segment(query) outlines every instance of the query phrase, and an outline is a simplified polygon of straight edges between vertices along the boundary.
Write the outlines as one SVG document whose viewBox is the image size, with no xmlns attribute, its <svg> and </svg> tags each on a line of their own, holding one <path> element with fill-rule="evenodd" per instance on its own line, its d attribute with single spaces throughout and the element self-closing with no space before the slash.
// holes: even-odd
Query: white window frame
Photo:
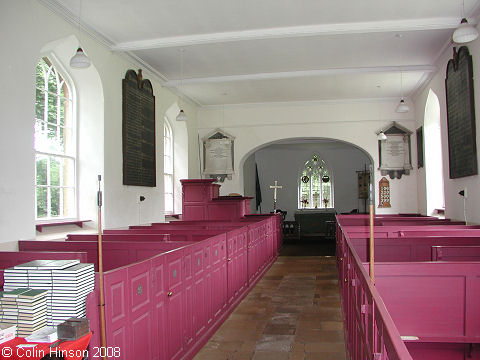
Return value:
<svg viewBox="0 0 480 360">
<path fill-rule="evenodd" d="M 174 168 L 174 138 L 173 129 L 167 118 L 165 116 L 164 121 L 164 133 L 163 137 L 164 151 L 163 150 L 164 158 L 163 156 L 164 161 L 163 165 L 164 171 L 164 206 L 165 214 L 173 214 L 175 211 L 175 201 Z M 167 183 L 171 184 L 171 189 L 167 189 Z M 168 199 L 171 199 L 171 204 L 167 203 Z M 167 161 L 171 164 L 168 167 Z M 165 180 L 170 177 L 170 181 Z M 171 172 L 166 171 L 170 168 Z"/>
<path fill-rule="evenodd" d="M 75 89 L 67 71 L 58 63 L 52 54 L 47 56 L 42 56 L 37 63 L 46 58 L 50 64 L 51 68 L 55 70 L 63 80 L 68 90 L 68 97 L 63 97 L 48 91 L 48 86 L 45 90 L 43 94 L 57 96 L 57 102 L 66 100 L 70 103 L 67 115 L 71 126 L 60 125 L 58 120 L 59 118 L 59 107 L 57 107 L 57 128 L 71 131 L 69 141 L 71 142 L 69 153 L 41 151 L 36 149 L 34 145 L 35 183 L 35 218 L 36 222 L 46 222 L 56 220 L 78 219 L 78 199 L 77 176 L 77 135 L 76 106 Z M 72 172 L 72 185 L 63 185 L 63 175 L 61 171 L 59 175 L 60 178 L 59 185 L 50 185 L 50 165 L 51 157 L 73 161 Z M 70 189 L 73 196 L 73 204 L 68 216 L 51 216 L 51 189 L 59 188 L 59 213 L 63 215 L 63 193 L 62 189 Z M 37 212 L 37 187 L 43 187 L 47 188 L 47 216 L 39 218 Z M 37 159 L 38 155 L 47 158 L 47 185 L 37 185 Z M 43 119 L 37 119 L 35 109 L 34 124 L 35 129 L 37 120 L 39 120 L 47 124 L 53 124 L 48 122 L 48 113 L 46 108 L 44 108 L 44 114 Z M 35 77 L 35 89 L 37 89 L 36 82 L 36 74 Z M 46 107 L 48 100 L 45 100 L 44 106 Z M 36 130 L 34 130 L 34 135 L 36 134 Z"/>
</svg>

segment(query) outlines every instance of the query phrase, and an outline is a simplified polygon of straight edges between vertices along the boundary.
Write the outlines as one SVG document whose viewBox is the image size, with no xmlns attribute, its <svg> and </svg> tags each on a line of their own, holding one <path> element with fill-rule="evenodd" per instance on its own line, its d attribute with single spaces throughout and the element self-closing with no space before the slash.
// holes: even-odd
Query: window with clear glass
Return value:
<svg viewBox="0 0 480 360">
<path fill-rule="evenodd" d="M 173 214 L 174 210 L 174 188 L 173 165 L 173 139 L 171 126 L 169 124 L 167 119 L 164 120 L 164 184 L 165 214 Z"/>
<path fill-rule="evenodd" d="M 36 87 L 34 144 L 35 156 L 36 220 L 44 220 L 62 218 L 73 218 L 77 216 L 76 205 L 76 141 L 76 137 L 74 125 L 72 91 L 63 77 L 47 58 L 43 58 L 37 63 L 36 72 Z"/>
<path fill-rule="evenodd" d="M 313 155 L 312 158 L 306 161 L 301 172 L 299 182 L 299 203 L 298 207 L 301 209 L 330 208 L 334 207 L 333 201 L 332 184 L 332 176 L 325 162 L 317 155 Z"/>
</svg>

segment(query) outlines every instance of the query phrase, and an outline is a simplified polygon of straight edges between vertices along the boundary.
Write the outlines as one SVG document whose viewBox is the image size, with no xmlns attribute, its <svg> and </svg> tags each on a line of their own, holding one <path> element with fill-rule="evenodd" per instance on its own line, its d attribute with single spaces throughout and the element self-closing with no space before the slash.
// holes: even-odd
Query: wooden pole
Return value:
<svg viewBox="0 0 480 360">
<path fill-rule="evenodd" d="M 370 164 L 370 177 L 369 196 L 370 200 L 369 211 L 370 237 L 369 242 L 369 271 L 371 280 L 374 284 L 375 281 L 374 272 L 374 248 L 375 244 L 374 237 L 374 215 L 373 192 L 373 168 Z"/>
<path fill-rule="evenodd" d="M 99 281 L 100 311 L 100 320 L 101 342 L 101 346 L 103 349 L 100 354 L 101 354 L 103 360 L 106 360 L 106 342 L 105 319 L 105 312 L 103 275 L 103 263 L 102 240 L 102 213 L 101 209 L 102 205 L 102 194 L 100 185 L 101 181 L 101 175 L 98 175 L 98 182 L 99 188 L 97 193 L 98 215 L 98 259 Z"/>
</svg>

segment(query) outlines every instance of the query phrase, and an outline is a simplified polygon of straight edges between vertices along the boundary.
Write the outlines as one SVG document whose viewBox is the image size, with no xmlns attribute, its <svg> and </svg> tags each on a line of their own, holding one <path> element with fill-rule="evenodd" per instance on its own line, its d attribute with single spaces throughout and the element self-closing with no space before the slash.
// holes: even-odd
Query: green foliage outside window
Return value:
<svg viewBox="0 0 480 360">
<path fill-rule="evenodd" d="M 75 217 L 75 145 L 71 114 L 72 104 L 71 93 L 64 79 L 47 58 L 42 58 L 38 63 L 36 69 L 35 129 L 34 147 L 36 154 L 36 219 Z"/>
</svg>

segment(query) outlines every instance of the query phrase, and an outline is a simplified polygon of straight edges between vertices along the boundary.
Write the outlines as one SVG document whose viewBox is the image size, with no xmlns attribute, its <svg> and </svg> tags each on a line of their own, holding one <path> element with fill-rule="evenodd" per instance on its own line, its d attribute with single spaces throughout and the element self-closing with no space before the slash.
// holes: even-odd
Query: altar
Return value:
<svg viewBox="0 0 480 360">
<path fill-rule="evenodd" d="M 336 213 L 335 209 L 303 209 L 298 211 L 294 213 L 295 221 L 299 223 L 300 231 L 300 236 L 335 236 L 335 217 Z"/>
</svg>

